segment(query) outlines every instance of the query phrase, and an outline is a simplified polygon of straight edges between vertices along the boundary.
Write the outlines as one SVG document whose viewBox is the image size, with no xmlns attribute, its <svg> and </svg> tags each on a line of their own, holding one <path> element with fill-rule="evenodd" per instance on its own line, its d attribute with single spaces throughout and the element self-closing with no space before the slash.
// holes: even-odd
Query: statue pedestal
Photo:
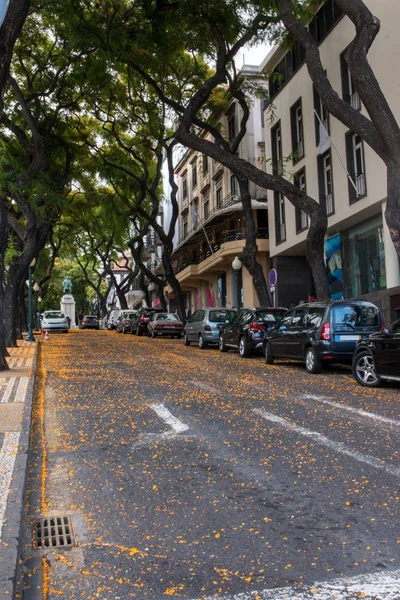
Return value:
<svg viewBox="0 0 400 600">
<path fill-rule="evenodd" d="M 62 296 L 61 305 L 60 303 L 61 310 L 65 315 L 65 316 L 70 318 L 70 329 L 77 329 L 75 313 L 75 302 L 74 298 L 72 294 L 65 294 Z"/>
</svg>

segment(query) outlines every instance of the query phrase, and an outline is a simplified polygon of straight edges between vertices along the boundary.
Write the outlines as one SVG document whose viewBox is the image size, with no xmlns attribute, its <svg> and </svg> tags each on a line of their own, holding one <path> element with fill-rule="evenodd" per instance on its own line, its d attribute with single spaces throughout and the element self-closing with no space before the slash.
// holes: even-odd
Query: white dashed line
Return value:
<svg viewBox="0 0 400 600">
<path fill-rule="evenodd" d="M 322 397 L 315 395 L 302 394 L 298 397 L 302 399 L 309 400 L 307 399 L 315 400 L 324 404 L 340 409 L 345 410 L 352 413 L 378 421 L 396 426 L 400 426 L 400 421 L 392 419 L 373 413 L 369 412 L 339 403 L 331 401 L 327 398 L 323 396 Z"/>
<path fill-rule="evenodd" d="M 6 390 L 5 391 L 1 399 L 1 403 L 6 403 L 8 402 L 11 395 L 12 390 L 14 385 L 15 379 L 16 378 L 10 378 L 7 384 Z"/>
<path fill-rule="evenodd" d="M 14 402 L 19 403 L 23 403 L 25 400 L 28 385 L 29 379 L 29 377 L 21 377 L 20 380 L 14 399 Z"/>
<path fill-rule="evenodd" d="M 400 478 L 400 469 L 393 466 L 389 465 L 382 460 L 353 450 L 340 442 L 336 442 L 317 432 L 311 431 L 303 427 L 296 425 L 285 419 L 260 409 L 253 409 L 253 412 L 261 416 L 265 419 L 281 426 L 286 429 L 312 439 L 318 443 L 334 451 L 347 456 L 359 462 L 373 467 Z"/>
<path fill-rule="evenodd" d="M 4 523 L 4 519 L 11 482 L 17 453 L 20 434 L 19 432 L 5 432 L 3 443 L 0 453 L 0 540 L 2 535 L 2 530 Z"/>
<path fill-rule="evenodd" d="M 152 404 L 151 407 L 158 415 L 160 417 L 172 428 L 175 433 L 180 433 L 189 429 L 189 426 L 185 424 L 173 416 L 163 404 Z"/>
<path fill-rule="evenodd" d="M 206 600 L 327 600 L 349 600 L 357 598 L 363 598 L 363 600 L 400 600 L 400 570 L 390 572 L 374 573 L 347 578 L 340 578 L 325 582 L 318 582 L 311 585 L 293 586 L 285 588 L 267 589 L 260 591 L 245 592 L 227 596 L 210 596 L 202 599 Z"/>
</svg>

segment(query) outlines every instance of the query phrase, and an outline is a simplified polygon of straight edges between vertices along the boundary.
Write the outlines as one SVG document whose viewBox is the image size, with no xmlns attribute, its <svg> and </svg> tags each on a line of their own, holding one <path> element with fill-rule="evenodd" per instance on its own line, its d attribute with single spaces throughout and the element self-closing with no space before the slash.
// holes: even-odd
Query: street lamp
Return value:
<svg viewBox="0 0 400 600">
<path fill-rule="evenodd" d="M 235 306 L 238 310 L 241 306 L 241 272 L 242 264 L 237 255 L 232 262 L 232 267 L 234 274 L 234 296 L 236 299 Z"/>
<path fill-rule="evenodd" d="M 36 263 L 35 257 L 30 264 L 28 272 L 29 273 L 28 286 L 28 335 L 25 341 L 31 342 L 35 342 L 33 334 L 33 325 L 32 320 L 33 316 L 32 301 L 32 275 L 33 269 Z"/>
</svg>

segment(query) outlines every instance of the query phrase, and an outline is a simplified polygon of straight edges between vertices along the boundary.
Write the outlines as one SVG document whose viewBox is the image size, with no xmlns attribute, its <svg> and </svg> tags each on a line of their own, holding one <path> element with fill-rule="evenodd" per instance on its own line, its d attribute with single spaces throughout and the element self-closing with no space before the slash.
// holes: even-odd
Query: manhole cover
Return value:
<svg viewBox="0 0 400 600">
<path fill-rule="evenodd" d="M 42 518 L 36 521 L 35 531 L 36 535 L 36 544 L 38 548 L 63 547 L 71 546 L 75 544 L 74 534 L 72 525 L 71 518 L 67 516 L 59 516 L 57 517 L 52 517 Z"/>
</svg>

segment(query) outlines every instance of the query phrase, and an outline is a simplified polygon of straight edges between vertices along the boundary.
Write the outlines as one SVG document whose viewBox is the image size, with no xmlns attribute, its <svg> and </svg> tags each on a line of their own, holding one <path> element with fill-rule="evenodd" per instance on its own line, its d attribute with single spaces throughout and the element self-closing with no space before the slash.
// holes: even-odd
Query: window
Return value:
<svg viewBox="0 0 400 600">
<path fill-rule="evenodd" d="M 349 178 L 349 198 L 351 204 L 366 195 L 366 187 L 365 168 L 363 142 L 359 135 L 352 132 L 349 132 L 346 136 L 346 143 L 347 165 L 349 174 L 354 184 L 354 186 Z"/>
<path fill-rule="evenodd" d="M 318 158 L 318 172 L 319 178 L 320 200 L 321 204 L 325 207 L 326 212 L 328 216 L 334 214 L 333 184 L 332 174 L 331 155 L 330 150 Z"/>
<path fill-rule="evenodd" d="M 341 64 L 342 88 L 343 95 L 343 99 L 347 102 L 356 110 L 361 110 L 361 103 L 360 98 L 358 93 L 355 89 L 354 83 L 343 54 L 342 54 L 340 58 Z"/>
<path fill-rule="evenodd" d="M 209 196 L 208 193 L 205 197 L 204 195 L 204 202 L 203 206 L 204 220 L 208 219 L 209 215 Z"/>
<path fill-rule="evenodd" d="M 236 135 L 235 116 L 233 113 L 232 115 L 228 117 L 228 138 L 231 143 L 233 141 Z"/>
<path fill-rule="evenodd" d="M 296 229 L 297 234 L 298 233 L 308 228 L 308 217 L 306 213 L 297 206 L 295 209 Z M 294 182 L 295 186 L 299 188 L 302 192 L 306 193 L 306 174 L 305 169 L 303 169 L 297 173 L 294 178 Z"/>
<path fill-rule="evenodd" d="M 188 234 L 188 220 L 187 215 L 183 220 L 183 239 L 187 239 L 186 238 Z"/>
<path fill-rule="evenodd" d="M 302 327 L 304 324 L 304 320 L 306 312 L 305 308 L 301 309 L 295 309 L 293 315 L 291 326 L 294 327 Z"/>
<path fill-rule="evenodd" d="M 288 311 L 282 318 L 279 322 L 279 327 L 281 327 L 285 328 L 289 326 L 290 325 L 294 310 L 291 311 Z"/>
<path fill-rule="evenodd" d="M 197 186 L 197 165 L 195 162 L 192 166 L 192 186 L 193 188 Z"/>
<path fill-rule="evenodd" d="M 220 180 L 217 184 L 216 191 L 216 206 L 218 209 L 222 208 L 222 204 L 223 200 L 222 195 L 222 183 Z"/>
<path fill-rule="evenodd" d="M 307 327 L 314 328 L 318 328 L 321 324 L 324 315 L 325 309 L 317 307 L 309 307 L 307 316 L 306 317 L 304 325 Z"/>
<path fill-rule="evenodd" d="M 182 182 L 182 193 L 184 201 L 186 198 L 187 200 L 187 178 L 185 177 Z"/>
<path fill-rule="evenodd" d="M 319 95 L 317 91 L 314 86 L 313 90 L 314 102 L 314 108 L 320 119 L 327 133 L 329 134 L 329 114 L 325 108 Z M 321 142 L 321 124 L 319 120 L 315 114 L 314 118 L 315 122 L 316 143 L 317 147 Z"/>
<path fill-rule="evenodd" d="M 276 243 L 282 242 L 286 240 L 285 215 L 285 199 L 283 194 L 275 192 L 274 204 L 275 206 L 275 221 L 276 239 Z"/>
<path fill-rule="evenodd" d="M 208 159 L 207 155 L 203 155 L 202 160 L 202 162 L 203 172 L 206 173 L 208 172 Z"/>
<path fill-rule="evenodd" d="M 238 193 L 238 184 L 236 176 L 233 174 L 232 173 L 230 177 L 231 197 L 233 201 L 235 200 Z"/>
<path fill-rule="evenodd" d="M 283 175 L 282 147 L 282 142 L 280 121 L 271 131 L 272 152 L 273 168 L 273 174 Z"/>
<path fill-rule="evenodd" d="M 292 146 L 293 160 L 293 164 L 300 160 L 304 157 L 304 144 L 303 125 L 302 112 L 301 99 L 290 109 L 291 119 Z"/>
<path fill-rule="evenodd" d="M 198 202 L 196 201 L 194 201 L 192 207 L 192 218 L 193 228 L 195 229 L 197 228 L 198 220 Z"/>
</svg>

